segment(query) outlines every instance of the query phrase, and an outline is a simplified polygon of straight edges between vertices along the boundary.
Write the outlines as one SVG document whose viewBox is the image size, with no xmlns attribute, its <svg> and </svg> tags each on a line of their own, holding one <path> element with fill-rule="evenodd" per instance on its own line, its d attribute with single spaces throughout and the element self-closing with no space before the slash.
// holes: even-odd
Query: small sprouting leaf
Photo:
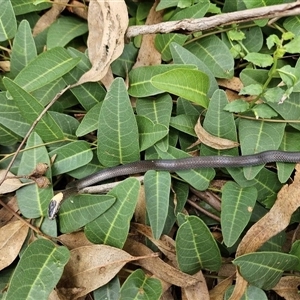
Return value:
<svg viewBox="0 0 300 300">
<path fill-rule="evenodd" d="M 260 67 L 268 67 L 272 65 L 274 61 L 272 56 L 267 54 L 257 53 L 249 53 L 243 58 L 246 60 Z"/>
<path fill-rule="evenodd" d="M 278 115 L 275 110 L 270 107 L 266 104 L 262 103 L 263 104 L 256 105 L 251 109 L 254 113 L 257 118 L 269 119 Z"/>
<path fill-rule="evenodd" d="M 236 100 L 231 102 L 227 104 L 224 108 L 224 110 L 235 113 L 244 112 L 248 110 L 249 108 L 249 103 L 242 99 L 238 99 Z"/>
</svg>

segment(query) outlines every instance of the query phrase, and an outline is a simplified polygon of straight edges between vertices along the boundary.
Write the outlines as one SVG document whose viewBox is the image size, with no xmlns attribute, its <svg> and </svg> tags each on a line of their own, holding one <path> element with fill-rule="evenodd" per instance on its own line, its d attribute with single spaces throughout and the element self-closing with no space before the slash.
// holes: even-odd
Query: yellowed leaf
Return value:
<svg viewBox="0 0 300 300">
<path fill-rule="evenodd" d="M 28 228 L 24 222 L 19 220 L 9 223 L 1 228 L 0 229 L 0 270 L 1 270 L 10 265 L 15 259 L 18 255 L 23 244 L 26 238 L 28 232 Z"/>
<path fill-rule="evenodd" d="M 140 259 L 140 257 L 134 257 L 120 249 L 105 245 L 93 245 L 91 246 L 85 246 L 74 249 L 70 251 L 70 259 L 65 267 L 61 278 L 57 286 L 59 292 L 69 299 L 77 299 L 102 286 L 109 282 L 120 270 L 127 262 L 134 260 Z"/>
<path fill-rule="evenodd" d="M 89 58 L 92 64 L 92 68 L 80 78 L 78 82 L 74 86 L 88 82 L 100 81 L 106 74 L 112 62 L 123 53 L 125 32 L 128 26 L 128 13 L 126 4 L 124 0 L 115 1 L 103 0 L 94 0 L 89 3 L 88 20 L 89 31 L 88 42 L 87 40 Z"/>
<path fill-rule="evenodd" d="M 19 179 L 15 178 L 7 178 L 0 186 L 0 194 L 4 194 L 12 192 L 18 189 L 24 185 Z M 6 172 L 6 170 L 0 170 L 0 181 L 2 180 L 4 175 Z M 10 172 L 8 172 L 7 175 L 7 177 L 11 177 L 16 176 Z"/>
<path fill-rule="evenodd" d="M 277 195 L 277 198 L 273 206 L 268 213 L 251 227 L 246 234 L 239 245 L 236 254 L 237 257 L 244 254 L 256 251 L 258 249 L 267 241 L 274 236 L 285 229 L 289 224 L 292 215 L 300 205 L 300 191 L 299 187 L 300 183 L 300 165 L 296 164 L 296 171 L 293 183 L 289 185 L 284 185 Z M 237 271 L 237 279 L 234 291 L 230 298 L 230 300 L 238 299 L 244 293 L 247 283 Z"/>
<path fill-rule="evenodd" d="M 214 136 L 207 132 L 202 126 L 199 118 L 194 128 L 196 134 L 199 140 L 190 147 L 202 143 L 215 149 L 221 150 L 226 149 L 230 149 L 238 146 L 239 144 L 237 142 L 222 138 Z"/>
<path fill-rule="evenodd" d="M 175 268 L 166 263 L 158 257 L 149 257 L 148 259 L 138 260 L 136 263 L 154 275 L 158 278 L 164 281 L 180 287 L 185 287 L 189 286 L 194 285 L 199 281 L 198 278 L 191 275 L 186 274 Z M 125 244 L 124 249 L 125 250 L 132 255 L 137 256 L 150 255 L 154 252 L 146 246 L 132 239 L 128 239 Z"/>
</svg>

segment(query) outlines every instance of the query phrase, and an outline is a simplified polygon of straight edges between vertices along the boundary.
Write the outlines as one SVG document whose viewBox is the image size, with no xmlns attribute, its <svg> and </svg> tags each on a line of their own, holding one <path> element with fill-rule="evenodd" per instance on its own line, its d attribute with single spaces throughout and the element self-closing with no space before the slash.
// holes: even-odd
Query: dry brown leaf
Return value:
<svg viewBox="0 0 300 300">
<path fill-rule="evenodd" d="M 273 206 L 268 213 L 251 227 L 246 234 L 239 245 L 236 254 L 237 257 L 244 254 L 256 251 L 258 249 L 267 241 L 274 236 L 285 229 L 290 223 L 291 216 L 300 205 L 300 191 L 299 187 L 300 183 L 300 164 L 296 164 L 296 171 L 293 184 L 288 185 L 284 185 L 277 195 L 277 198 Z M 239 299 L 244 292 L 248 282 L 246 282 L 237 271 L 237 282 L 233 293 L 230 298 L 230 300 Z"/>
<path fill-rule="evenodd" d="M 50 10 L 46 11 L 46 13 L 39 18 L 33 29 L 33 36 L 36 36 L 47 28 L 53 23 L 54 23 L 59 16 L 60 14 L 65 8 L 68 3 L 69 0 L 54 0 L 54 2 Z"/>
<path fill-rule="evenodd" d="M 136 223 L 132 223 L 131 225 L 134 229 L 148 238 L 153 244 L 157 246 L 162 253 L 171 261 L 173 266 L 177 267 L 177 262 L 175 250 L 175 241 L 172 246 L 170 239 L 168 243 L 161 240 L 154 239 L 152 233 L 151 227 L 146 225 Z"/>
<path fill-rule="evenodd" d="M 134 68 L 144 66 L 157 65 L 161 63 L 161 54 L 155 47 L 154 40 L 155 42 L 155 34 L 146 34 L 142 36 L 142 41 L 136 61 L 136 62 L 133 67 Z M 162 22 L 163 18 L 163 10 L 157 11 L 156 12 L 156 8 L 159 2 L 160 1 L 156 0 L 149 12 L 145 25 L 149 25 L 156 24 Z"/>
<path fill-rule="evenodd" d="M 183 288 L 182 292 L 186 298 L 188 300 L 210 300 L 210 297 L 207 285 L 205 279 L 201 270 L 200 271 L 193 275 L 193 276 L 198 278 L 198 282 L 194 285 L 184 288 Z"/>
<path fill-rule="evenodd" d="M 105 245 L 94 245 L 90 246 L 85 246 L 74 249 L 70 251 L 70 259 L 65 267 L 61 278 L 57 286 L 59 292 L 69 299 L 77 299 L 102 286 L 109 282 L 120 270 L 127 262 L 139 259 L 141 257 L 134 257 L 120 249 Z"/>
<path fill-rule="evenodd" d="M 0 270 L 1 270 L 10 265 L 15 259 L 18 255 L 23 244 L 26 238 L 28 232 L 28 228 L 25 223 L 20 220 L 18 220 L 7 224 L 0 229 Z"/>
<path fill-rule="evenodd" d="M 232 285 L 233 281 L 233 276 L 225 279 L 216 285 L 213 289 L 209 291 L 210 299 L 211 300 L 223 300 L 224 298 L 225 293 L 228 288 Z"/>
<path fill-rule="evenodd" d="M 149 257 L 151 258 L 140 260 L 136 263 L 144 268 L 158 278 L 164 281 L 180 287 L 186 287 L 194 285 L 198 282 L 198 278 L 191 275 L 186 274 L 175 268 L 169 265 L 159 258 L 157 257 Z M 124 249 L 125 250 L 132 255 L 137 256 L 150 255 L 154 252 L 144 245 L 132 239 L 128 239 L 125 244 Z"/>
<path fill-rule="evenodd" d="M 3 207 L 3 208 L 0 209 L 0 227 L 2 227 L 4 226 L 13 220 L 17 220 L 17 218 L 13 215 L 11 211 Z M 16 212 L 19 210 L 17 202 L 17 198 L 14 196 L 15 197 L 10 197 L 8 202 L 6 202 L 6 204 L 12 211 Z"/>
<path fill-rule="evenodd" d="M 73 233 L 60 235 L 57 239 L 70 250 L 76 248 L 84 246 L 90 246 L 95 245 L 89 241 L 86 237 L 83 231 L 79 231 Z"/>
<path fill-rule="evenodd" d="M 197 145 L 201 143 L 202 143 L 215 149 L 222 150 L 226 149 L 230 149 L 238 146 L 239 144 L 237 142 L 222 138 L 217 137 L 212 135 L 205 130 L 202 126 L 199 118 L 194 128 L 196 134 L 198 138 L 198 141 L 191 146 Z"/>
<path fill-rule="evenodd" d="M 144 185 L 141 185 L 140 187 L 138 200 L 137 204 L 135 208 L 134 218 L 135 222 L 145 224 L 146 222 L 146 207 L 145 192 Z"/>
<path fill-rule="evenodd" d="M 71 12 L 71 13 L 76 15 L 86 20 L 88 17 L 88 10 L 86 6 L 83 3 L 76 0 L 75 1 L 71 1 L 70 0 L 69 5 L 66 9 Z"/>
<path fill-rule="evenodd" d="M 82 76 L 74 86 L 82 84 L 86 82 L 91 82 L 100 81 L 106 74 L 111 63 L 123 53 L 124 43 L 124 38 L 126 30 L 128 26 L 128 13 L 126 4 L 124 0 L 115 1 L 103 0 L 95 0 L 90 2 L 89 6 L 88 17 L 89 34 L 87 43 L 88 47 L 89 58 L 92 64 L 92 68 Z"/>
<path fill-rule="evenodd" d="M 217 81 L 219 86 L 221 86 L 237 92 L 241 92 L 239 91 L 243 88 L 243 84 L 240 79 L 241 78 L 235 77 L 234 77 L 230 79 L 218 79 Z"/>
<path fill-rule="evenodd" d="M 15 178 L 8 178 L 10 179 L 6 179 L 0 186 L 0 194 L 4 194 L 12 192 L 18 189 L 24 185 L 19 179 Z M 4 175 L 6 174 L 6 170 L 0 170 L 0 181 L 2 180 Z M 14 177 L 15 175 L 10 172 L 8 172 L 7 175 L 9 177 Z"/>
<path fill-rule="evenodd" d="M 285 299 L 290 300 L 299 300 L 300 298 L 299 292 L 298 290 L 298 286 L 300 286 L 300 277 L 296 276 L 284 276 L 286 277 L 282 277 L 275 287 L 271 290 L 273 290 L 279 295 Z"/>
<path fill-rule="evenodd" d="M 10 61 L 0 61 L 0 70 L 2 70 L 4 72 L 9 72 L 10 70 Z"/>
</svg>

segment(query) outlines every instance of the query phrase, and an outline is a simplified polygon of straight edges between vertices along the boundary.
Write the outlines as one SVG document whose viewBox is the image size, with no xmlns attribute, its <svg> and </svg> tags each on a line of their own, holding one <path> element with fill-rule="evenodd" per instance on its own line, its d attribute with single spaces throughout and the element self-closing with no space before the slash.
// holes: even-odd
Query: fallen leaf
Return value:
<svg viewBox="0 0 300 300">
<path fill-rule="evenodd" d="M 70 259 L 65 267 L 61 278 L 57 286 L 59 292 L 69 299 L 77 299 L 102 286 L 109 282 L 121 269 L 126 263 L 134 260 L 141 259 L 141 257 L 134 257 L 120 249 L 105 245 L 93 245 L 91 246 L 85 246 L 74 249 L 70 251 Z"/>
<path fill-rule="evenodd" d="M 0 194 L 4 194 L 12 192 L 18 189 L 24 185 L 18 178 L 7 178 L 0 186 Z M 6 170 L 0 170 L 0 181 L 2 181 L 3 177 L 6 173 Z M 10 172 L 8 172 L 7 175 L 7 177 L 14 177 L 15 175 Z"/>
<path fill-rule="evenodd" d="M 88 45 L 88 52 L 89 58 L 92 64 L 92 68 L 82 76 L 74 86 L 82 84 L 86 82 L 91 82 L 100 81 L 106 74 L 112 62 L 122 54 L 124 46 L 124 38 L 128 25 L 128 13 L 126 4 L 124 0 L 115 1 L 103 0 L 95 0 L 90 2 L 89 6 L 88 17 L 89 34 L 87 43 Z"/>
<path fill-rule="evenodd" d="M 150 258 L 136 261 L 138 262 L 136 263 L 154 275 L 158 278 L 164 281 L 180 287 L 186 287 L 194 285 L 198 282 L 198 278 L 191 275 L 186 274 L 175 268 L 166 263 L 158 257 L 150 257 Z M 154 252 L 146 246 L 132 239 L 128 239 L 125 244 L 123 249 L 132 255 L 137 256 L 141 256 L 148 255 L 150 256 Z"/>
<path fill-rule="evenodd" d="M 226 149 L 230 149 L 238 146 L 239 144 L 237 142 L 222 138 L 214 136 L 207 132 L 202 126 L 199 118 L 194 128 L 196 134 L 199 140 L 189 147 L 192 147 L 201 143 L 202 143 L 215 149 L 222 150 Z"/>
<path fill-rule="evenodd" d="M 299 300 L 299 292 L 298 288 L 300 284 L 300 278 L 297 276 L 284 276 L 286 277 L 282 277 L 275 287 L 271 290 L 273 290 L 279 295 L 285 299 L 290 300 Z"/>
<path fill-rule="evenodd" d="M 142 36 L 142 41 L 136 61 L 136 62 L 133 67 L 134 68 L 144 66 L 157 65 L 161 63 L 161 54 L 155 47 L 155 34 L 146 34 Z M 156 0 L 149 12 L 147 18 L 145 25 L 149 25 L 156 24 L 162 22 L 163 18 L 163 10 L 157 11 L 156 12 L 156 8 L 159 2 L 160 1 Z"/>
<path fill-rule="evenodd" d="M 264 243 L 277 234 L 285 229 L 289 224 L 292 215 L 300 205 L 300 191 L 299 187 L 300 183 L 300 163 L 295 166 L 296 171 L 293 183 L 289 185 L 284 185 L 277 195 L 277 198 L 273 206 L 268 213 L 251 227 L 243 238 L 239 245 L 236 253 L 236 257 L 240 256 L 244 254 L 254 252 L 260 248 Z M 240 299 L 241 295 L 244 294 L 247 284 L 247 283 L 237 271 L 237 280 L 234 291 L 230 298 L 230 300 Z"/>
<path fill-rule="evenodd" d="M 90 246 L 95 245 L 89 241 L 86 237 L 83 231 L 79 231 L 77 232 L 72 232 L 74 233 L 60 235 L 57 239 L 65 246 L 70 250 L 76 248 L 78 248 L 84 246 Z"/>
<path fill-rule="evenodd" d="M 19 254 L 21 248 L 26 238 L 28 232 L 28 228 L 26 224 L 20 220 L 18 220 L 8 224 L 4 226 L 0 229 L 0 270 L 1 270 L 10 265 L 15 259 Z"/>
<path fill-rule="evenodd" d="M 211 300 L 223 300 L 224 298 L 225 293 L 228 288 L 232 285 L 233 281 L 233 276 L 232 276 L 223 280 L 219 283 L 211 290 L 209 291 L 210 299 Z"/>
<path fill-rule="evenodd" d="M 0 209 L 0 227 L 2 227 L 9 223 L 10 222 L 15 218 L 15 220 L 17 220 L 15 216 L 13 215 L 11 211 L 3 207 L 3 208 Z M 7 203 L 5 200 L 6 205 L 13 211 L 16 212 L 19 210 L 17 202 L 17 198 L 14 196 L 15 197 L 10 197 L 10 198 Z"/>
<path fill-rule="evenodd" d="M 193 276 L 198 278 L 198 282 L 194 285 L 183 288 L 183 291 L 182 291 L 187 300 L 200 300 L 198 299 L 205 300 L 210 300 L 210 297 L 206 281 L 201 270 L 200 271 L 193 275 Z"/>
<path fill-rule="evenodd" d="M 218 79 L 217 81 L 219 86 L 227 88 L 233 91 L 240 92 L 240 91 L 244 86 L 239 77 L 234 77 L 230 79 Z"/>
<path fill-rule="evenodd" d="M 87 7 L 83 3 L 76 0 L 74 1 L 70 1 L 69 4 L 66 9 L 72 13 L 86 20 L 88 17 L 88 11 Z"/>
<path fill-rule="evenodd" d="M 47 28 L 53 23 L 54 23 L 59 16 L 60 14 L 65 8 L 68 3 L 69 0 L 54 0 L 51 9 L 50 9 L 39 18 L 33 29 L 33 34 L 34 38 L 36 36 Z"/>
</svg>

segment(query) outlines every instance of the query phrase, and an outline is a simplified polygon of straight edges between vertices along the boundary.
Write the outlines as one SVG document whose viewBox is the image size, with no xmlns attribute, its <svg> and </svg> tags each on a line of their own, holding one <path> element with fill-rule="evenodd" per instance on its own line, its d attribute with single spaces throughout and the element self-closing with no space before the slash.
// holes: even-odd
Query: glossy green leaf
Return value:
<svg viewBox="0 0 300 300">
<path fill-rule="evenodd" d="M 98 121 L 100 112 L 103 102 L 100 102 L 91 108 L 84 117 L 81 122 L 79 126 L 76 131 L 76 135 L 79 136 L 83 136 L 95 130 L 97 130 L 98 126 Z"/>
<path fill-rule="evenodd" d="M 140 269 L 133 271 L 123 284 L 121 288 L 120 295 L 120 299 L 125 300 L 130 300 L 134 299 L 145 300 L 149 299 L 154 300 L 159 300 L 163 292 L 161 282 L 155 278 L 151 278 L 147 275 Z"/>
<path fill-rule="evenodd" d="M 211 35 L 211 36 L 203 38 L 187 45 L 186 48 L 195 55 L 211 70 L 215 77 L 220 78 L 231 78 L 233 75 L 234 61 L 226 45 L 215 35 Z"/>
<path fill-rule="evenodd" d="M 130 96 L 137 97 L 146 97 L 155 95 L 163 93 L 164 91 L 158 88 L 154 87 L 151 81 L 154 76 L 174 69 L 175 70 L 184 68 L 191 69 L 196 69 L 195 65 L 177 65 L 171 64 L 169 65 L 164 65 L 152 66 L 142 67 L 136 68 L 130 71 L 129 75 L 129 79 L 130 85 L 128 92 Z"/>
<path fill-rule="evenodd" d="M 127 92 L 125 84 L 121 78 L 118 78 L 113 81 L 102 105 L 99 117 L 98 140 L 99 141 L 97 151 L 98 158 L 102 165 L 107 166 L 113 166 L 139 160 L 139 153 L 138 130 L 136 121 Z"/>
<path fill-rule="evenodd" d="M 256 201 L 257 195 L 257 190 L 253 187 L 248 187 L 242 188 L 233 182 L 227 182 L 222 189 L 221 214 L 221 222 L 222 232 L 225 244 L 229 247 L 233 246 L 236 242 L 245 228 L 249 221 Z"/>
<path fill-rule="evenodd" d="M 239 271 L 243 278 L 247 280 L 250 284 L 262 289 L 268 290 L 272 288 L 277 284 L 281 277 L 284 271 L 293 270 L 294 267 L 298 265 L 299 261 L 299 258 L 293 255 L 277 252 L 259 252 L 255 253 L 251 253 L 240 256 L 236 258 L 233 262 L 235 265 L 239 267 Z"/>
<path fill-rule="evenodd" d="M 155 48 L 161 53 L 163 61 L 169 61 L 173 58 L 172 57 L 170 49 L 170 44 L 174 42 L 182 46 L 189 36 L 181 34 L 168 33 L 166 34 L 157 34 L 155 38 Z"/>
<path fill-rule="evenodd" d="M 170 52 L 171 50 L 173 60 L 175 64 L 189 64 L 197 66 L 198 70 L 206 74 L 209 78 L 209 87 L 208 94 L 206 94 L 210 97 L 214 91 L 218 89 L 218 84 L 211 70 L 199 59 L 192 53 L 186 49 L 179 45 L 175 43 L 171 43 L 170 48 Z"/>
<path fill-rule="evenodd" d="M 252 122 L 252 121 L 245 119 L 241 119 L 239 123 L 239 137 L 241 146 L 242 154 L 244 155 L 256 153 L 268 150 L 277 150 L 281 143 L 283 136 L 284 130 L 286 125 L 283 123 L 272 123 L 261 121 Z M 253 166 L 244 168 L 244 174 L 247 179 L 253 179 L 262 168 L 264 166 Z"/>
<path fill-rule="evenodd" d="M 208 99 L 207 94 L 209 86 L 209 79 L 207 75 L 197 70 L 192 70 L 182 69 L 178 68 L 178 69 L 168 71 L 162 74 L 157 75 L 151 78 L 151 82 L 153 86 L 164 91 L 166 91 L 184 98 L 200 105 L 207 109 L 208 105 Z"/>
<path fill-rule="evenodd" d="M 32 96 L 17 84 L 13 81 L 8 78 L 4 78 L 3 81 L 6 87 L 12 96 L 25 120 L 30 124 L 34 123 L 44 109 L 42 105 Z M 36 126 L 35 131 L 41 136 L 44 141 L 52 141 L 54 140 L 63 139 L 63 133 L 60 128 L 57 124 L 47 112 Z"/>
<path fill-rule="evenodd" d="M 87 23 L 80 19 L 68 16 L 61 16 L 58 20 L 49 27 L 47 35 L 47 50 L 58 46 L 63 47 L 76 37 L 80 36 L 84 34 L 88 31 L 88 27 Z"/>
<path fill-rule="evenodd" d="M 42 53 L 33 60 L 17 75 L 15 79 L 15 83 L 22 87 L 22 88 L 28 92 L 31 92 L 46 85 L 47 84 L 61 77 L 77 65 L 81 58 L 72 58 L 66 49 L 57 47 Z"/>
<path fill-rule="evenodd" d="M 50 201 L 53 196 L 53 191 L 51 187 L 45 188 L 39 188 L 36 184 L 32 184 L 23 187 L 16 192 L 18 204 L 20 210 L 23 216 L 27 218 L 35 218 L 47 215 L 47 208 Z M 50 167 L 50 161 L 46 147 L 42 146 L 43 142 L 39 136 L 35 133 L 32 133 L 29 138 L 27 142 L 26 148 L 27 150 L 23 153 L 19 168 L 18 169 L 18 175 L 27 175 L 31 173 L 36 167 L 38 163 L 45 163 Z M 51 179 L 51 170 L 49 169 L 45 176 Z"/>
<path fill-rule="evenodd" d="M 159 239 L 163 231 L 167 216 L 168 211 L 169 201 L 171 182 L 171 178 L 170 173 L 161 171 L 158 172 L 153 170 L 146 171 L 144 178 L 145 196 L 146 202 L 146 206 L 148 217 L 151 227 L 153 236 L 155 239 Z"/>
<path fill-rule="evenodd" d="M 70 256 L 67 248 L 63 246 L 58 246 L 48 240 L 42 239 L 38 239 L 30 244 L 26 249 L 21 257 L 10 281 L 5 299 L 9 300 L 22 299 L 34 299 L 47 300 L 52 291 L 61 277 L 64 267 Z"/>
<path fill-rule="evenodd" d="M 69 198 L 63 203 L 60 209 L 59 215 L 59 219 L 60 231 L 63 233 L 72 232 L 92 221 L 112 206 L 115 201 L 114 197 L 106 195 L 78 195 Z"/>
<path fill-rule="evenodd" d="M 24 19 L 20 24 L 17 32 L 15 36 L 11 56 L 11 62 L 10 71 L 13 77 L 16 77 L 19 72 L 26 66 L 27 66 L 29 62 L 36 58 L 37 54 L 36 48 L 29 23 Z"/>
<path fill-rule="evenodd" d="M 12 1 L 6 0 L 0 0 L 0 5 L 1 9 L 0 14 L 0 42 L 8 40 L 14 37 L 17 30 L 17 24 L 13 9 L 11 2 Z"/>
<path fill-rule="evenodd" d="M 218 271 L 221 265 L 221 258 L 220 251 L 213 236 L 208 228 L 202 220 L 195 216 L 188 216 L 180 215 L 185 219 L 184 223 L 180 225 L 176 237 L 176 252 L 178 264 L 181 271 L 190 274 L 194 274 L 203 269 L 207 269 L 211 271 Z"/>
<path fill-rule="evenodd" d="M 31 12 L 44 10 L 51 7 L 52 5 L 52 4 L 47 2 L 36 4 L 38 5 L 33 4 L 34 1 L 32 0 L 10 0 L 13 6 L 14 11 L 16 15 L 23 15 Z"/>
<path fill-rule="evenodd" d="M 75 141 L 57 148 L 49 153 L 49 156 L 57 155 L 55 159 L 53 166 L 52 164 L 52 169 L 53 175 L 56 175 L 65 173 L 78 168 L 90 162 L 92 158 L 92 151 L 89 144 L 84 141 Z"/>
<path fill-rule="evenodd" d="M 168 134 L 168 129 L 165 125 L 159 124 L 154 124 L 149 118 L 142 116 L 137 116 L 136 118 L 139 131 L 140 151 L 142 151 L 152 146 L 157 142 L 159 141 Z"/>
<path fill-rule="evenodd" d="M 96 219 L 85 226 L 85 234 L 90 241 L 94 243 L 100 243 L 120 248 L 122 248 L 127 238 L 130 222 L 134 212 L 138 197 L 140 185 L 138 180 L 133 178 L 129 178 L 122 182 L 107 194 L 114 197 L 117 199 L 113 206 Z"/>
</svg>

